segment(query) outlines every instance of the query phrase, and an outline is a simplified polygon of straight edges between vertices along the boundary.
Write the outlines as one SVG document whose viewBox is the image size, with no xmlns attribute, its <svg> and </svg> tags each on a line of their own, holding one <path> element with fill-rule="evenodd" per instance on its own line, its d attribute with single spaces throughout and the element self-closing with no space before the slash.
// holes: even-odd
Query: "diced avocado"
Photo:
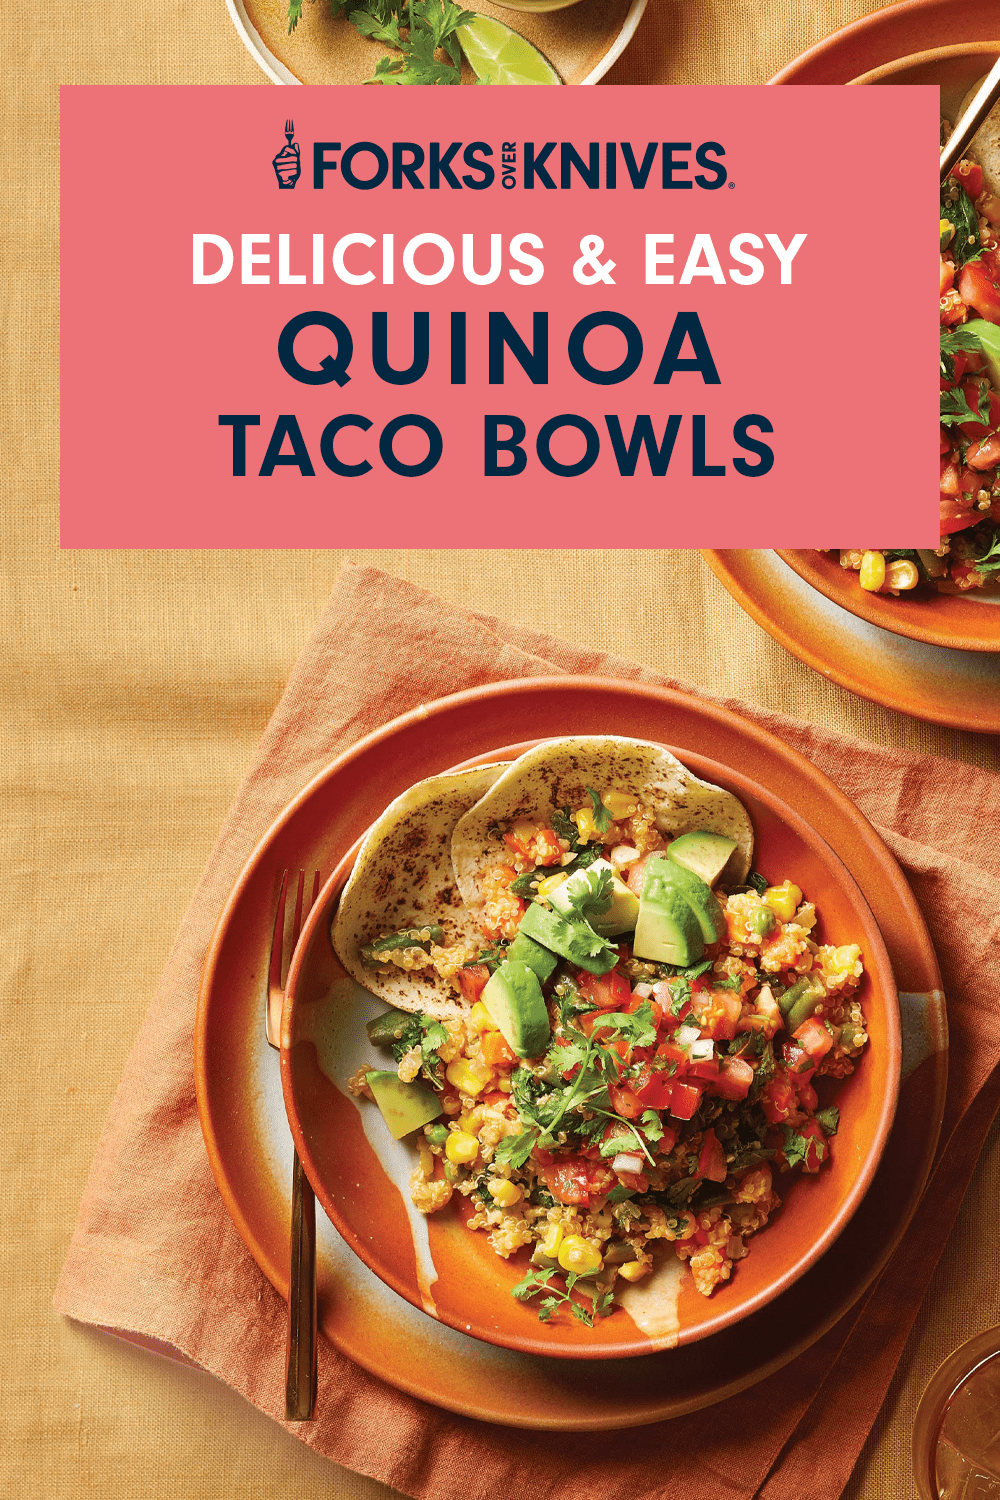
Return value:
<svg viewBox="0 0 1000 1500">
<path fill-rule="evenodd" d="M 391 1008 L 382 1014 L 374 1018 L 366 1024 L 366 1031 L 371 1042 L 375 1045 L 386 1046 L 400 1040 L 404 1031 L 414 1020 L 410 1014 Z"/>
<path fill-rule="evenodd" d="M 558 961 L 554 954 L 520 930 L 508 949 L 506 957 L 510 961 L 524 964 L 535 973 L 540 981 L 544 982 L 553 972 Z"/>
<path fill-rule="evenodd" d="M 643 893 L 655 901 L 662 885 L 668 885 L 679 891 L 696 915 L 705 943 L 714 943 L 725 937 L 727 930 L 724 914 L 717 898 L 703 879 L 686 866 L 672 862 L 654 855 L 647 864 Z"/>
<path fill-rule="evenodd" d="M 657 865 L 666 866 L 666 860 L 650 860 L 640 903 L 633 949 L 636 958 L 686 967 L 698 961 L 704 953 L 704 941 L 698 917 L 680 889 L 658 875 Z"/>
<path fill-rule="evenodd" d="M 441 1115 L 440 1095 L 430 1088 L 416 1082 L 403 1082 L 394 1071 L 374 1071 L 367 1074 L 366 1080 L 392 1135 L 397 1141 Z"/>
<path fill-rule="evenodd" d="M 508 1044 L 520 1058 L 536 1058 L 546 1051 L 550 1034 L 549 1018 L 538 976 L 529 966 L 508 957 L 489 979 L 481 994 L 481 999 Z"/>
<path fill-rule="evenodd" d="M 613 936 L 634 930 L 638 916 L 638 898 L 618 876 L 608 860 L 599 859 L 589 866 L 570 875 L 567 880 L 552 891 L 548 898 L 553 908 L 569 917 L 578 910 L 595 931 L 604 936 Z M 593 876 L 611 876 L 611 896 L 600 903 L 584 901 Z"/>
<path fill-rule="evenodd" d="M 971 319 L 963 328 L 963 332 L 971 333 L 979 341 L 981 352 L 986 362 L 992 383 L 996 386 L 1000 383 L 1000 327 L 983 319 Z"/>
<path fill-rule="evenodd" d="M 534 901 L 529 906 L 521 920 L 520 931 L 544 947 L 591 973 L 602 975 L 610 971 L 617 961 L 617 954 L 610 949 L 605 939 L 598 936 L 588 924 L 582 921 L 572 921 Z"/>
<path fill-rule="evenodd" d="M 697 830 L 682 835 L 671 843 L 667 851 L 668 859 L 696 874 L 711 887 L 718 881 L 737 846 L 735 841 L 723 835 L 705 830 Z"/>
</svg>

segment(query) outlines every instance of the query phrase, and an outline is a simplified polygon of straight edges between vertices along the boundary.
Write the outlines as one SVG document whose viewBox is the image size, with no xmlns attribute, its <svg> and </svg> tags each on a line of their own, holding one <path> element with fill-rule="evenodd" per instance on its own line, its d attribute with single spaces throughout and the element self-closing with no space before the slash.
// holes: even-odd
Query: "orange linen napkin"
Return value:
<svg viewBox="0 0 1000 1500">
<path fill-rule="evenodd" d="M 371 1377 L 321 1340 L 319 1419 L 292 1432 L 339 1463 L 421 1498 L 475 1500 L 526 1491 L 558 1500 L 640 1500 L 669 1492 L 683 1499 L 833 1500 L 840 1493 L 878 1411 L 916 1311 L 954 1220 L 1000 1092 L 1000 979 L 991 956 L 998 934 L 1000 779 L 964 765 L 882 749 L 735 703 L 728 705 L 804 752 L 857 802 L 899 858 L 932 925 L 944 975 L 952 1033 L 951 1072 L 941 1155 L 925 1202 L 893 1263 L 864 1303 L 793 1364 L 719 1408 L 629 1432 L 572 1435 L 520 1431 L 514 1445 L 505 1430 L 434 1410 Z M 273 1417 L 282 1411 L 285 1308 L 236 1235 L 211 1176 L 196 1112 L 192 1070 L 192 1036 L 202 962 L 222 906 L 246 858 L 275 815 L 319 769 L 387 718 L 433 698 L 493 680 L 570 671 L 683 687 L 635 665 L 456 608 L 377 570 L 348 567 L 289 681 L 192 901 L 153 1005 L 137 1039 L 95 1159 L 54 1305 L 76 1319 L 164 1345 L 220 1377 Z"/>
</svg>

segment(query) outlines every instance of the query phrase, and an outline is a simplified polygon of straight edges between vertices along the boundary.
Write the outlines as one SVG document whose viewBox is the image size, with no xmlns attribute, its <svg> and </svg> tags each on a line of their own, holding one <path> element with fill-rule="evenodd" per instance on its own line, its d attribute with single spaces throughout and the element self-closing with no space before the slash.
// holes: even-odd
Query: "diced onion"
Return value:
<svg viewBox="0 0 1000 1500">
<path fill-rule="evenodd" d="M 746 1249 L 741 1238 L 737 1236 L 731 1236 L 727 1243 L 726 1252 L 728 1259 L 735 1261 L 744 1258 L 747 1253 Z"/>
<path fill-rule="evenodd" d="M 688 1046 L 693 1043 L 700 1040 L 700 1031 L 698 1027 L 687 1025 L 681 1025 L 675 1033 L 675 1039 L 681 1046 Z"/>
<path fill-rule="evenodd" d="M 637 1155 L 623 1152 L 616 1155 L 612 1162 L 612 1169 L 616 1172 L 623 1171 L 631 1173 L 640 1173 L 643 1165 L 643 1159 Z"/>
<path fill-rule="evenodd" d="M 690 1053 L 692 1060 L 699 1061 L 711 1060 L 714 1055 L 714 1041 L 709 1038 L 700 1039 L 690 1042 Z"/>
<path fill-rule="evenodd" d="M 640 857 L 638 849 L 632 846 L 620 845 L 612 849 L 609 856 L 610 862 L 617 868 L 621 868 L 637 861 Z"/>
<path fill-rule="evenodd" d="M 643 999 L 647 999 L 651 997 L 653 993 L 653 986 L 645 983 L 638 983 L 633 988 L 633 994 L 638 996 Z"/>
</svg>

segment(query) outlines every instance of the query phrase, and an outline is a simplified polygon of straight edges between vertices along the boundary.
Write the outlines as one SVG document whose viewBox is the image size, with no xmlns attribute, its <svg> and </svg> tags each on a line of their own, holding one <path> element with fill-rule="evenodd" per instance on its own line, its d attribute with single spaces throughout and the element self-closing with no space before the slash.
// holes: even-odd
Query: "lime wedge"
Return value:
<svg viewBox="0 0 1000 1500">
<path fill-rule="evenodd" d="M 561 84 L 561 78 L 542 53 L 517 32 L 492 17 L 478 15 L 475 20 L 459 27 L 457 33 L 463 52 L 480 81 L 494 85 L 526 85 Z"/>
</svg>

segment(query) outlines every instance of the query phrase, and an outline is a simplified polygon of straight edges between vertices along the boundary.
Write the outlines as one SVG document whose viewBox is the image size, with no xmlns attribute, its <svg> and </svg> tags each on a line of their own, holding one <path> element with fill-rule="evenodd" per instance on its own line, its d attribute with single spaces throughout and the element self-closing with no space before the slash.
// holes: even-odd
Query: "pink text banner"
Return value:
<svg viewBox="0 0 1000 1500">
<path fill-rule="evenodd" d="M 938 100 L 933 88 L 391 88 L 69 87 L 62 89 L 62 545 L 72 547 L 526 546 L 936 547 L 939 538 L 934 449 L 938 395 L 936 227 Z"/>
</svg>

